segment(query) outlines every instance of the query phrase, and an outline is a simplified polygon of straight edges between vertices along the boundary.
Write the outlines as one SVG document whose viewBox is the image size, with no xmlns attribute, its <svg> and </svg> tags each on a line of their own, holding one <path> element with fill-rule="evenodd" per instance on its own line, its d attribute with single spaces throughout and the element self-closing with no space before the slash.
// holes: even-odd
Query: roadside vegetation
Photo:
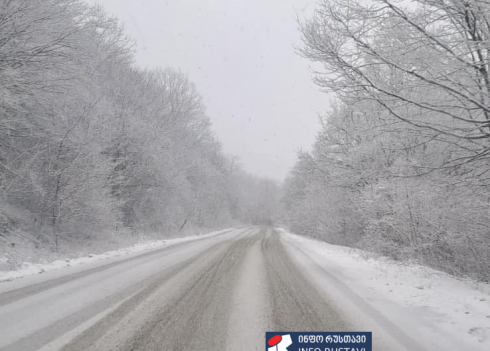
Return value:
<svg viewBox="0 0 490 351">
<path fill-rule="evenodd" d="M 278 187 L 273 181 L 252 177 L 243 171 L 235 159 L 224 154 L 220 143 L 213 134 L 201 97 L 189 79 L 183 73 L 170 69 L 141 69 L 135 65 L 134 44 L 116 19 L 109 17 L 100 7 L 92 7 L 79 0 L 1 0 L 0 8 L 0 250 L 2 267 L 13 267 L 26 258 L 33 259 L 51 252 L 82 250 L 102 251 L 135 241 L 142 236 L 162 237 L 233 225 L 237 223 L 265 223 L 277 206 Z"/>
<path fill-rule="evenodd" d="M 454 274 L 474 277 L 486 281 L 490 281 L 490 72 L 490 4 L 475 0 L 439 0 L 404 2 L 388 0 L 363 1 L 359 0 L 322 0 L 312 18 L 300 24 L 305 46 L 301 48 L 302 55 L 314 62 L 316 84 L 336 97 L 336 102 L 328 113 L 321 118 L 321 127 L 312 151 L 301 153 L 285 184 L 283 203 L 287 220 L 292 231 L 322 239 L 331 243 L 363 248 L 400 260 L 413 260 Z"/>
</svg>

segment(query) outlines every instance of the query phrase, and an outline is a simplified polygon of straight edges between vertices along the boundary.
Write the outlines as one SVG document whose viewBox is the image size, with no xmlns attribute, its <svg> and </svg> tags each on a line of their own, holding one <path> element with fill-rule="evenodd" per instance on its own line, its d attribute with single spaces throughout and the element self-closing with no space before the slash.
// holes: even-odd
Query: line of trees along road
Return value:
<svg viewBox="0 0 490 351">
<path fill-rule="evenodd" d="M 0 242 L 4 248 L 14 244 L 18 235 L 30 235 L 37 245 L 48 246 L 55 250 L 75 244 L 83 245 L 92 240 L 115 240 L 126 233 L 155 232 L 174 235 L 190 228 L 214 228 L 242 221 L 260 223 L 267 221 L 255 207 L 265 189 L 277 192 L 279 187 L 268 180 L 255 178 L 244 173 L 233 159 L 224 154 L 220 144 L 213 135 L 202 101 L 194 86 L 182 73 L 169 69 L 142 70 L 134 65 L 133 44 L 115 19 L 107 16 L 101 8 L 89 6 L 79 0 L 0 0 Z"/>
<path fill-rule="evenodd" d="M 301 154 L 285 185 L 283 203 L 289 224 L 294 231 L 323 239 L 333 243 L 367 248 L 403 260 L 412 259 L 455 274 L 468 275 L 484 280 L 490 280 L 490 72 L 490 3 L 476 0 L 417 0 L 409 2 L 390 0 L 321 0 L 315 14 L 301 24 L 304 43 L 300 53 L 317 64 L 315 80 L 320 87 L 336 96 L 336 102 L 323 120 L 312 152 Z"/>
</svg>

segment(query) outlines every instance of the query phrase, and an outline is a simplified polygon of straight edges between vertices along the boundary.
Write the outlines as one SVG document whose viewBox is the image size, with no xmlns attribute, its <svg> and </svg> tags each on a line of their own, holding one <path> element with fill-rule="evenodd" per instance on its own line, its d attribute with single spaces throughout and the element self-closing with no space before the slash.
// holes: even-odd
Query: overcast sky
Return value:
<svg viewBox="0 0 490 351">
<path fill-rule="evenodd" d="M 145 67 L 173 67 L 185 72 L 196 85 L 204 100 L 215 131 L 226 153 L 238 156 L 244 168 L 251 173 L 282 180 L 294 163 L 297 150 L 310 148 L 318 128 L 318 114 L 328 109 L 328 96 L 320 92 L 312 81 L 308 62 L 294 53 L 294 46 L 299 44 L 300 38 L 297 28 L 296 17 L 311 13 L 316 1 L 311 0 L 95 0 L 89 0 L 100 4 L 124 23 L 128 32 L 138 42 L 137 63 Z"/>
</svg>

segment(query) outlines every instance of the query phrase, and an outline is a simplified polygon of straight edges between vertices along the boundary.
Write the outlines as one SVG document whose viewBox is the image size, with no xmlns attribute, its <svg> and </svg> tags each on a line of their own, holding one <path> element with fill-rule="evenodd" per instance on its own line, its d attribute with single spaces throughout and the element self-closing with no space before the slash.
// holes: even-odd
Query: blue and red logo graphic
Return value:
<svg viewBox="0 0 490 351">
<path fill-rule="evenodd" d="M 372 351 L 372 332 L 279 332 L 266 332 L 266 351 L 296 351 L 300 350 L 331 351 Z"/>
</svg>

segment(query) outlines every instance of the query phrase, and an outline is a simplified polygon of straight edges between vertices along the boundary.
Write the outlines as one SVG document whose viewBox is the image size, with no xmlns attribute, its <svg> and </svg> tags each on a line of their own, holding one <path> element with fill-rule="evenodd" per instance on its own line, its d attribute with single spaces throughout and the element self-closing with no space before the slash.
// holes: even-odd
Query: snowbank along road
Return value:
<svg viewBox="0 0 490 351">
<path fill-rule="evenodd" d="M 0 284 L 0 351 L 65 350 L 264 350 L 265 331 L 374 331 L 374 350 L 425 350 L 412 337 L 356 299 L 356 294 L 343 284 L 339 290 L 344 299 L 352 302 L 349 311 L 329 293 L 328 273 L 312 275 L 314 264 L 293 244 L 282 239 L 281 234 L 272 228 L 258 228 L 253 227 L 232 230 L 202 239 L 175 245 L 140 255 L 70 274 L 29 284 L 29 278 Z M 371 314 L 373 318 L 366 322 L 365 316 Z M 341 283 L 332 281 L 331 286 Z"/>
</svg>

